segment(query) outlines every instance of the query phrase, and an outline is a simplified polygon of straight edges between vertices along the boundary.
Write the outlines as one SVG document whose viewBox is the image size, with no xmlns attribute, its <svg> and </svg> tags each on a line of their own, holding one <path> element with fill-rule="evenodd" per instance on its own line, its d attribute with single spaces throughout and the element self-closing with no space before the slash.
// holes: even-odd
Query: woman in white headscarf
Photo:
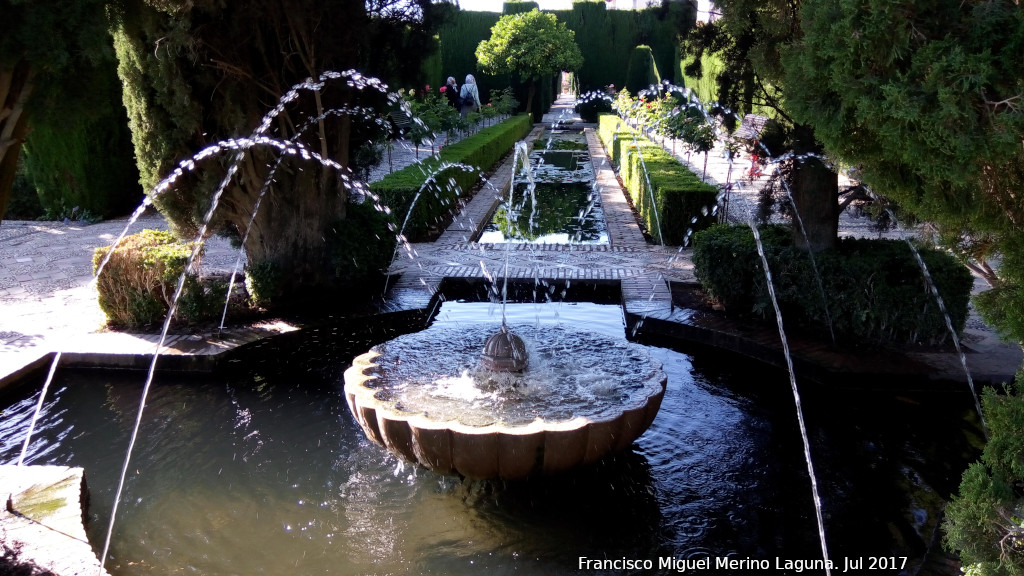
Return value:
<svg viewBox="0 0 1024 576">
<path fill-rule="evenodd" d="M 479 110 L 481 106 L 478 89 L 475 78 L 471 73 L 466 75 L 465 82 L 460 90 L 460 98 L 462 103 L 461 108 L 461 114 L 463 118 L 470 112 Z"/>
</svg>

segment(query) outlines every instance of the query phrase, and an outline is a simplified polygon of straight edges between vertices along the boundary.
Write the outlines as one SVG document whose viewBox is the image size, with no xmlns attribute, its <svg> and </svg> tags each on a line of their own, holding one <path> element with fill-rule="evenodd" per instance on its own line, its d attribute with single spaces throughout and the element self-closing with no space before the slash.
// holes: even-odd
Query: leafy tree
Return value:
<svg viewBox="0 0 1024 576">
<path fill-rule="evenodd" d="M 45 105 L 63 97 L 60 87 L 62 77 L 70 70 L 109 63 L 111 54 L 109 37 L 104 9 L 109 2 L 102 0 L 63 0 L 56 2 L 29 2 L 14 0 L 3 0 L 0 4 L 0 89 L 0 219 L 4 213 L 15 177 L 21 147 L 30 130 L 32 114 L 46 113 Z"/>
<path fill-rule="evenodd" d="M 788 105 L 794 116 L 813 125 L 829 151 L 859 170 L 860 177 L 877 192 L 897 202 L 904 209 L 939 226 L 948 245 L 974 261 L 974 270 L 986 276 L 995 289 L 979 303 L 1018 341 L 1024 341 L 1024 301 L 1015 295 L 1024 289 L 1024 269 L 1004 265 L 998 274 L 986 261 L 1000 253 L 1006 262 L 1021 260 L 1010 253 L 1024 247 L 1019 239 L 1024 233 L 1024 205 L 1019 194 L 1024 182 L 1024 72 L 1019 63 L 1024 49 L 1024 10 L 1013 0 L 986 2 L 922 2 L 917 0 L 850 2 L 843 0 L 803 0 L 801 38 L 781 52 L 789 91 Z"/>
<path fill-rule="evenodd" d="M 544 77 L 549 77 L 561 71 L 575 71 L 582 65 L 583 57 L 574 39 L 574 33 L 552 15 L 534 9 L 529 12 L 503 15 L 491 30 L 491 37 L 478 45 L 476 55 L 480 68 L 488 74 L 510 74 L 518 76 L 523 82 L 528 83 L 527 110 L 531 110 L 537 82 Z"/>
<path fill-rule="evenodd" d="M 797 226 L 793 226 L 793 238 L 796 245 L 814 252 L 835 247 L 838 236 L 839 201 L 838 175 L 826 164 L 813 158 L 823 152 L 812 125 L 798 120 L 791 115 L 788 105 L 789 94 L 794 88 L 787 80 L 778 54 L 801 37 L 800 18 L 800 1 L 767 3 L 757 0 L 720 0 L 715 3 L 722 13 L 720 20 L 694 28 L 683 43 L 683 51 L 694 59 L 685 69 L 686 75 L 701 78 L 704 55 L 716 55 L 724 65 L 717 79 L 719 103 L 740 114 L 751 113 L 757 110 L 769 110 L 782 128 L 780 137 L 768 148 L 773 156 L 780 156 L 789 151 L 799 156 L 812 155 L 805 160 L 793 161 L 792 168 L 787 172 L 786 185 L 804 225 L 806 236 Z"/>
<path fill-rule="evenodd" d="M 1019 196 L 1024 182 L 1024 75 L 1019 62 L 1024 49 L 1024 10 L 1014 1 L 969 2 L 945 1 L 849 2 L 845 0 L 803 0 L 803 37 L 781 53 L 788 82 L 797 87 L 788 100 L 793 115 L 813 124 L 829 150 L 857 169 L 866 183 L 918 217 L 936 223 L 946 244 L 972 262 L 994 287 L 975 299 L 978 309 L 1007 336 L 1024 343 L 1024 204 Z M 947 508 L 945 544 L 978 574 L 1024 574 L 1024 502 L 1020 488 L 1024 475 L 1020 448 L 1024 443 L 1024 400 L 1018 394 L 1001 396 L 988 390 L 983 399 L 990 437 L 981 460 L 965 471 L 959 493 Z M 992 256 L 1002 259 L 998 270 L 986 263 Z"/>
<path fill-rule="evenodd" d="M 261 0 L 245 3 L 179 0 L 127 0 L 115 16 L 115 39 L 137 158 L 145 188 L 150 191 L 179 162 L 221 139 L 251 135 L 265 116 L 292 87 L 327 71 L 357 70 L 367 76 L 418 84 L 421 58 L 437 47 L 430 30 L 451 6 L 424 0 L 330 0 Z M 354 187 L 338 171 L 296 156 L 281 157 L 269 147 L 255 147 L 246 152 L 237 175 L 225 191 L 212 226 L 245 237 L 245 248 L 250 267 L 278 283 L 275 287 L 262 286 L 262 293 L 273 293 L 275 302 L 286 306 L 312 294 L 331 294 L 339 285 L 325 238 L 345 226 L 349 196 Z M 363 142 L 379 139 L 387 125 L 377 111 L 387 109 L 383 92 L 350 75 L 298 90 L 271 123 L 267 135 L 282 141 L 292 141 L 345 167 L 349 167 Z M 199 169 L 180 179 L 172 189 L 154 195 L 153 200 L 180 236 L 193 236 L 211 204 L 212 191 L 221 180 L 231 154 L 205 161 Z M 250 218 L 270 171 L 281 160 L 251 227 Z"/>
</svg>

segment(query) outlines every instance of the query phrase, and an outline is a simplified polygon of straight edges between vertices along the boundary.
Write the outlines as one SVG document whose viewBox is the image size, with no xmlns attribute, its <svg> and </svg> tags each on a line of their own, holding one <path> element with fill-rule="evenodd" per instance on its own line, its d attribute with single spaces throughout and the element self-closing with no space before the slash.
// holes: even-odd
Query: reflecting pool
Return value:
<svg viewBox="0 0 1024 576">
<path fill-rule="evenodd" d="M 518 482 L 466 482 L 406 465 L 365 438 L 346 406 L 341 375 L 353 356 L 365 350 L 365 332 L 351 334 L 312 332 L 291 348 L 305 368 L 284 367 L 284 356 L 262 354 L 235 373 L 220 375 L 158 375 L 150 395 L 114 532 L 108 568 L 113 575 L 172 574 L 575 574 L 582 558 L 681 559 L 706 557 L 812 559 L 821 555 L 791 391 L 785 374 L 736 359 L 646 346 L 668 373 L 668 389 L 655 424 L 626 452 L 563 476 Z M 831 557 L 909 555 L 912 566 L 929 545 L 939 505 L 955 490 L 966 463 L 975 458 L 979 433 L 969 395 L 954 390 L 836 390 L 809 382 L 801 390 L 826 518 Z M 84 466 L 92 498 L 89 531 L 94 547 L 101 547 L 143 380 L 139 372 L 69 371 L 59 374 L 36 433 L 28 463 Z M 565 324 L 620 339 L 624 332 L 621 308 L 612 304 L 508 304 L 510 323 Z M 0 462 L 15 463 L 38 388 L 5 399 L 0 430 Z M 500 322 L 500 312 L 488 303 L 445 303 L 435 322 L 456 327 Z M 623 574 L 627 570 L 592 571 L 597 574 Z"/>
</svg>

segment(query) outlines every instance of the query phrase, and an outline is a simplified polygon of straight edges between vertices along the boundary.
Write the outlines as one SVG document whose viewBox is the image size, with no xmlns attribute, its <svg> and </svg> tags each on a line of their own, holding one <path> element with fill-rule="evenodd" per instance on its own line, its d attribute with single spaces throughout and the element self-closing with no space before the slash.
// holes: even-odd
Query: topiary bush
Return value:
<svg viewBox="0 0 1024 576">
<path fill-rule="evenodd" d="M 634 94 L 647 89 L 652 85 L 657 85 L 661 83 L 661 78 L 650 46 L 644 45 L 637 45 L 630 56 L 625 87 L 630 92 Z"/>
<path fill-rule="evenodd" d="M 813 265 L 807 253 L 792 246 L 790 233 L 785 226 L 773 225 L 759 228 L 779 304 L 787 323 L 813 329 L 825 329 L 826 305 L 836 337 L 850 340 L 880 343 L 943 343 L 949 335 L 945 320 L 910 247 L 902 240 L 841 238 L 836 249 L 817 253 Z M 770 317 L 774 313 L 763 269 L 750 228 L 743 225 L 719 225 L 695 234 L 693 245 L 694 274 L 710 295 L 734 312 Z M 917 248 L 943 300 L 955 331 L 959 334 L 965 325 L 973 279 L 969 271 L 948 253 L 928 248 Z"/>
<path fill-rule="evenodd" d="M 179 242 L 170 232 L 157 230 L 144 230 L 139 233 L 125 237 L 114 252 L 97 279 L 98 302 L 110 325 L 123 328 L 136 328 L 161 323 L 168 313 L 178 282 L 193 249 L 193 244 Z M 178 318 L 190 322 L 212 317 L 218 309 L 217 297 L 201 285 L 197 276 L 190 273 L 186 278 L 177 314 Z M 95 249 L 93 258 L 94 270 L 98 268 L 111 249 L 107 246 Z"/>
</svg>

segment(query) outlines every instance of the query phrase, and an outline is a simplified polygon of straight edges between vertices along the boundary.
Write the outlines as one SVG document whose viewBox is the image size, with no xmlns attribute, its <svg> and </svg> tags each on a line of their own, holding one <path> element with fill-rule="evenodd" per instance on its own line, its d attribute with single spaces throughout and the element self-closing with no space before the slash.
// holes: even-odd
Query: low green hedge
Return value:
<svg viewBox="0 0 1024 576">
<path fill-rule="evenodd" d="M 489 169 L 503 157 L 515 144 L 529 133 L 533 126 L 530 116 L 523 114 L 486 128 L 456 143 L 444 147 L 439 154 L 439 158 L 431 158 L 393 173 L 370 185 L 371 191 L 380 196 L 382 203 L 390 208 L 399 225 L 404 221 L 414 198 L 420 194 L 405 230 L 405 236 L 411 241 L 421 241 L 433 226 L 440 222 L 456 206 L 456 200 L 470 190 L 480 179 L 481 172 Z M 440 170 L 440 166 L 457 164 L 465 167 L 449 166 Z"/>
<path fill-rule="evenodd" d="M 137 328 L 163 322 L 170 307 L 179 278 L 184 271 L 193 248 L 193 244 L 180 242 L 168 231 L 144 230 L 136 234 L 124 237 L 97 279 L 98 303 L 111 325 L 116 327 Z M 203 286 L 195 274 L 188 274 L 177 310 L 177 317 L 188 322 L 213 318 L 223 303 L 225 290 L 217 290 L 215 286 Z M 93 257 L 94 268 L 98 268 L 110 250 L 108 246 L 95 249 Z"/>
<path fill-rule="evenodd" d="M 715 186 L 702 182 L 699 177 L 662 148 L 631 128 L 615 115 L 601 115 L 599 119 L 598 134 L 609 153 L 636 211 L 654 240 L 669 245 L 684 245 L 691 233 L 712 226 L 716 220 L 711 208 L 716 204 L 718 191 Z"/>
<path fill-rule="evenodd" d="M 901 240 L 843 238 L 836 249 L 815 254 L 815 261 L 823 286 L 819 288 L 816 272 L 807 253 L 792 246 L 789 229 L 778 224 L 759 228 L 784 321 L 789 325 L 826 329 L 823 293 L 828 296 L 828 310 L 837 339 L 882 343 L 942 343 L 949 335 L 945 320 L 910 247 Z M 762 266 L 750 227 L 742 225 L 718 225 L 695 234 L 693 245 L 693 258 L 696 276 L 708 293 L 729 309 L 741 314 L 750 312 L 769 318 L 774 314 Z M 973 279 L 969 271 L 948 253 L 928 248 L 918 248 L 919 252 L 945 304 L 955 330 L 960 333 L 965 325 Z"/>
</svg>

